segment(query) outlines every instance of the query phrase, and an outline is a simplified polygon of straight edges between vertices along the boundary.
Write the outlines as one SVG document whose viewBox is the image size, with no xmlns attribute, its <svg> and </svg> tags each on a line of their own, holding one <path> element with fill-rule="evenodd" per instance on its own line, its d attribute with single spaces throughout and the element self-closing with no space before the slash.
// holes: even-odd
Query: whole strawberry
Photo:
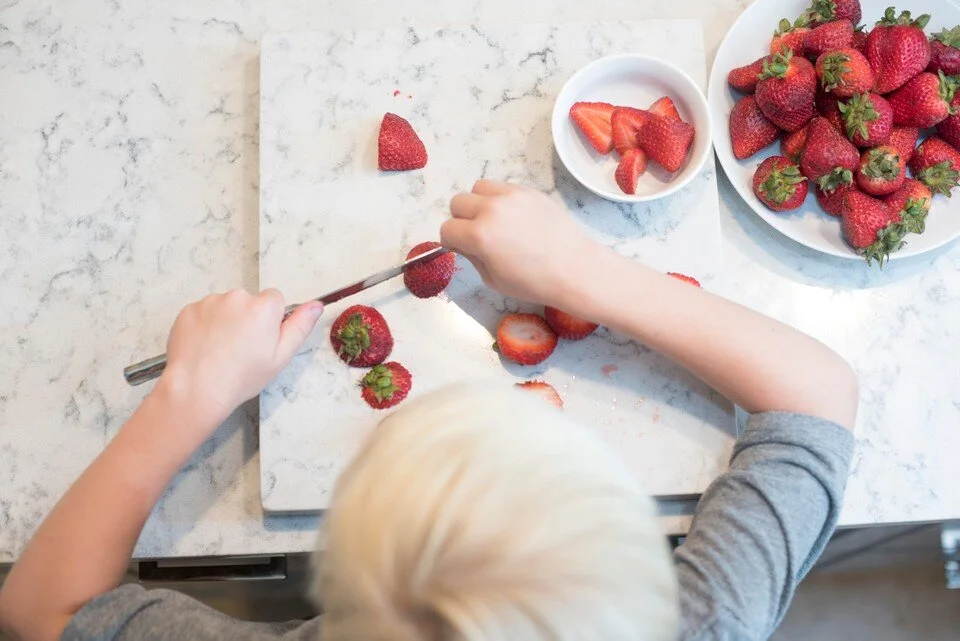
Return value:
<svg viewBox="0 0 960 641">
<path fill-rule="evenodd" d="M 397 115 L 390 113 L 385 113 L 380 126 L 378 138 L 378 168 L 383 171 L 401 171 L 422 168 L 427 164 L 427 153 L 423 144 L 408 121 Z"/>
<path fill-rule="evenodd" d="M 760 109 L 755 96 L 749 95 L 739 99 L 731 111 L 729 127 L 731 142 L 735 157 L 742 160 L 755 154 L 775 141 L 780 133 L 778 127 L 768 120 Z"/>
<path fill-rule="evenodd" d="M 333 348 L 339 357 L 351 367 L 369 367 L 383 362 L 393 349 L 393 338 L 384 318 L 376 309 L 368 306 L 355 305 L 344 310 L 331 326 L 330 337 Z"/>
<path fill-rule="evenodd" d="M 824 91 L 830 92 L 841 98 L 847 98 L 859 93 L 871 91 L 875 81 L 873 70 L 865 57 L 854 48 L 845 48 L 826 52 L 818 58 L 816 64 L 816 72 Z"/>
<path fill-rule="evenodd" d="M 412 374 L 400 363 L 392 361 L 374 366 L 360 381 L 363 399 L 374 409 L 386 409 L 396 405 L 406 398 L 412 386 Z"/>
<path fill-rule="evenodd" d="M 830 22 L 836 20 L 847 20 L 854 24 L 858 24 L 862 16 L 862 12 L 860 0 L 814 0 L 813 4 L 807 11 L 805 15 L 813 24 L 821 24 Z"/>
<path fill-rule="evenodd" d="M 794 132 L 790 133 L 785 133 L 781 139 L 780 143 L 781 155 L 787 157 L 792 162 L 799 164 L 806 142 L 809 125 L 808 125 Z"/>
<path fill-rule="evenodd" d="M 955 95 L 951 103 L 951 108 L 959 113 L 953 113 L 936 125 L 936 132 L 940 137 L 956 149 L 960 149 L 960 90 Z"/>
<path fill-rule="evenodd" d="M 875 93 L 886 94 L 899 88 L 927 67 L 930 61 L 931 48 L 923 29 L 931 17 L 925 14 L 912 21 L 910 11 L 904 11 L 896 17 L 894 7 L 889 7 L 868 37 L 866 55 L 876 75 Z"/>
<path fill-rule="evenodd" d="M 675 172 L 682 168 L 694 139 L 695 131 L 693 126 L 682 121 L 670 119 L 651 113 L 649 118 L 638 134 L 638 144 L 646 153 L 649 158 L 671 173 Z"/>
<path fill-rule="evenodd" d="M 769 208 L 774 211 L 786 211 L 795 209 L 801 206 L 805 199 L 808 191 L 807 179 L 801 174 L 798 166 L 785 157 L 781 156 L 771 156 L 763 161 L 756 170 L 753 180 L 753 190 L 757 197 Z"/>
<path fill-rule="evenodd" d="M 545 306 L 544 311 L 544 316 L 547 323 L 557 336 L 569 340 L 582 340 L 595 331 L 598 326 L 598 324 L 578 318 L 551 306 Z"/>
<path fill-rule="evenodd" d="M 951 29 L 945 29 L 938 33 L 934 34 L 930 40 L 931 50 L 931 59 L 926 71 L 934 73 L 942 72 L 947 75 L 960 75 L 960 26 L 956 26 Z"/>
<path fill-rule="evenodd" d="M 869 32 L 865 31 L 863 25 L 855 27 L 850 46 L 862 54 L 866 57 L 867 45 L 869 37 Z"/>
<path fill-rule="evenodd" d="M 745 66 L 732 69 L 728 74 L 728 84 L 734 89 L 743 93 L 750 94 L 754 93 L 761 73 L 763 72 L 763 65 L 766 57 L 762 57 L 750 64 Z"/>
<path fill-rule="evenodd" d="M 808 34 L 805 43 L 805 55 L 812 60 L 816 60 L 826 52 L 851 47 L 853 36 L 853 24 L 850 20 L 842 19 L 829 22 L 816 27 Z"/>
<path fill-rule="evenodd" d="M 862 193 L 851 190 L 844 195 L 842 213 L 842 229 L 847 242 L 866 258 L 869 265 L 876 260 L 881 267 L 891 252 L 898 250 L 903 244 L 903 240 L 906 230 L 899 222 L 899 215 L 891 212 L 886 203 Z"/>
<path fill-rule="evenodd" d="M 932 127 L 946 119 L 950 115 L 956 113 L 957 108 L 951 105 L 958 87 L 957 80 L 950 76 L 945 76 L 941 71 L 938 75 L 927 72 L 923 72 L 908 82 L 901 88 L 889 96 L 889 102 L 893 112 L 893 121 L 895 125 L 923 128 Z"/>
<path fill-rule="evenodd" d="M 774 33 L 770 46 L 770 55 L 774 54 L 781 53 L 785 50 L 791 50 L 795 55 L 800 56 L 804 55 L 805 51 L 805 39 L 811 30 L 808 26 L 809 22 L 806 16 L 800 16 L 792 25 L 788 19 L 781 19 L 777 29 Z"/>
<path fill-rule="evenodd" d="M 851 182 L 838 185 L 833 189 L 827 190 L 821 189 L 818 185 L 814 188 L 816 200 L 823 210 L 830 215 L 838 217 L 842 216 L 842 206 L 843 198 L 848 191 L 857 191 L 856 185 Z"/>
<path fill-rule="evenodd" d="M 764 68 L 756 88 L 756 99 L 765 116 L 778 127 L 789 132 L 802 128 L 814 115 L 814 100 L 817 84 L 816 75 L 813 65 L 802 57 L 793 55 L 792 50 L 772 56 L 764 62 Z"/>
<path fill-rule="evenodd" d="M 909 163 L 910 169 L 914 176 L 930 189 L 934 193 L 939 193 L 950 198 L 952 188 L 960 184 L 960 153 L 950 145 L 937 136 L 931 136 L 924 140 L 916 149 Z"/>
<path fill-rule="evenodd" d="M 907 178 L 899 189 L 885 198 L 884 201 L 892 212 L 899 212 L 902 220 L 909 231 L 921 234 L 924 230 L 924 220 L 932 205 L 933 194 L 924 184 L 915 179 Z"/>
<path fill-rule="evenodd" d="M 534 365 L 540 363 L 553 353 L 559 338 L 543 317 L 529 313 L 513 313 L 505 316 L 501 320 L 497 330 L 497 338 L 495 347 L 504 358 L 522 365 Z"/>
<path fill-rule="evenodd" d="M 887 145 L 881 145 L 863 153 L 856 175 L 857 186 L 864 192 L 874 196 L 883 196 L 893 193 L 901 187 L 906 177 L 906 164 L 900 156 L 895 148 Z"/>
<path fill-rule="evenodd" d="M 455 255 L 451 253 L 446 253 L 426 262 L 407 268 L 404 273 L 404 282 L 408 290 L 419 298 L 429 298 L 437 295 L 448 286 L 456 269 Z M 439 242 L 429 241 L 414 246 L 407 255 L 407 260 L 441 246 Z"/>
<path fill-rule="evenodd" d="M 914 152 L 919 135 L 919 129 L 910 127 L 898 127 L 894 126 L 889 137 L 887 144 L 895 148 L 901 157 L 905 162 L 909 162 Z"/>
<path fill-rule="evenodd" d="M 807 137 L 807 141 L 801 159 L 800 167 L 803 174 L 810 180 L 825 183 L 829 176 L 837 170 L 853 172 L 859 164 L 860 155 L 855 146 L 841 134 L 825 118 L 816 118 L 810 122 Z M 824 188 L 824 183 L 819 185 Z"/>
<path fill-rule="evenodd" d="M 887 142 L 891 133 L 893 125 L 893 111 L 887 100 L 877 94 L 870 93 L 856 94 L 845 103 L 841 102 L 838 106 L 843 118 L 845 132 L 850 140 L 859 147 L 870 147 Z"/>
</svg>

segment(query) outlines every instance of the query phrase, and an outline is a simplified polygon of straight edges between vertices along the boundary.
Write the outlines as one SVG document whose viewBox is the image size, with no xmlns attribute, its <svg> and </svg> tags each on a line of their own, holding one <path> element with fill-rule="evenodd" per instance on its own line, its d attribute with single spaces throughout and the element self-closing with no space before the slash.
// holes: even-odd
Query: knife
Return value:
<svg viewBox="0 0 960 641">
<path fill-rule="evenodd" d="M 449 252 L 447 248 L 439 247 L 416 256 L 402 263 L 330 292 L 313 300 L 328 305 L 363 291 L 398 276 L 411 267 L 427 262 Z M 124 377 L 130 385 L 135 386 L 156 378 L 164 371 L 168 357 L 164 354 L 128 366 L 123 371 Z M 286 306 L 283 318 L 286 319 L 301 303 Z"/>
</svg>

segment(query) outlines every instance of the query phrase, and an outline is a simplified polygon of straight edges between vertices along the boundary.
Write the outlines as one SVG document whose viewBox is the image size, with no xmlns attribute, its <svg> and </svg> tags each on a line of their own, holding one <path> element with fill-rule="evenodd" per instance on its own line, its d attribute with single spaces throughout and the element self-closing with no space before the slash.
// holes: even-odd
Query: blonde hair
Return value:
<svg viewBox="0 0 960 641">
<path fill-rule="evenodd" d="M 666 541 L 656 521 L 654 504 L 625 465 L 593 435 L 537 396 L 498 384 L 458 384 L 409 402 L 384 420 L 340 479 L 321 533 L 321 551 L 315 555 L 315 589 L 325 610 L 321 636 L 326 641 L 574 641 L 671 641 L 676 638 L 678 613 L 676 580 Z"/>
</svg>

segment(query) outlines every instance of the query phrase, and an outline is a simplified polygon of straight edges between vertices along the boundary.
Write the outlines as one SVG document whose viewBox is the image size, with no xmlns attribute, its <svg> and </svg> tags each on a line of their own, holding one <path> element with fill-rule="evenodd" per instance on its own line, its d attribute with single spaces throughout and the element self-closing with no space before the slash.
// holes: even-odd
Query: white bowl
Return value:
<svg viewBox="0 0 960 641">
<path fill-rule="evenodd" d="M 602 198 L 620 202 L 639 202 L 655 200 L 678 191 L 699 173 L 711 151 L 712 127 L 706 98 L 691 78 L 680 69 L 658 58 L 635 54 L 623 54 L 598 59 L 579 70 L 568 80 L 556 98 L 552 115 L 552 134 L 555 148 L 564 166 L 582 185 Z M 570 118 L 569 112 L 572 105 L 579 101 L 602 102 L 645 109 L 664 94 L 674 101 L 682 119 L 695 127 L 696 132 L 685 166 L 672 175 L 651 161 L 646 172 L 639 178 L 636 195 L 625 194 L 616 183 L 614 176 L 619 157 L 615 150 L 605 156 L 597 153 Z"/>
</svg>

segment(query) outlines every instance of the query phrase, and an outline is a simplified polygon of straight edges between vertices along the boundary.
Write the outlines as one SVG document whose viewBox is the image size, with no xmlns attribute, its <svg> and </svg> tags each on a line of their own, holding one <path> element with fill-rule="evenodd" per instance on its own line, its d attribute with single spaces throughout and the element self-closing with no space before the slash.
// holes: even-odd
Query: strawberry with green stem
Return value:
<svg viewBox="0 0 960 641">
<path fill-rule="evenodd" d="M 343 311 L 331 325 L 330 338 L 333 349 L 344 362 L 353 367 L 369 367 L 383 362 L 393 349 L 393 338 L 385 319 L 375 308 L 362 305 L 354 305 Z"/>
<path fill-rule="evenodd" d="M 933 73 L 942 72 L 947 75 L 960 75 L 960 26 L 956 26 L 950 29 L 945 29 L 933 35 L 930 40 L 931 50 L 931 59 L 926 71 Z"/>
<path fill-rule="evenodd" d="M 938 193 L 950 198 L 952 189 L 960 184 L 960 153 L 950 145 L 937 136 L 930 136 L 917 147 L 909 163 L 910 169 L 914 176 L 930 189 L 934 193 Z"/>
<path fill-rule="evenodd" d="M 788 20 L 784 18 L 779 21 L 777 30 L 774 33 L 770 46 L 770 53 L 773 54 L 781 53 L 785 50 L 791 50 L 796 56 L 803 56 L 805 52 L 805 48 L 804 44 L 807 36 L 811 30 L 809 27 L 809 20 L 806 15 L 801 15 L 792 23 Z"/>
<path fill-rule="evenodd" d="M 957 112 L 957 107 L 951 104 L 957 91 L 958 85 L 957 79 L 944 75 L 942 71 L 935 74 L 924 72 L 919 74 L 889 96 L 889 103 L 893 111 L 893 121 L 895 125 L 923 128 L 933 127 Z"/>
<path fill-rule="evenodd" d="M 899 212 L 907 230 L 913 233 L 923 233 L 925 226 L 925 219 L 931 208 L 933 196 L 932 192 L 922 182 L 908 177 L 899 189 L 885 198 L 884 201 L 893 212 Z"/>
<path fill-rule="evenodd" d="M 791 132 L 801 128 L 815 115 L 814 102 L 817 84 L 815 69 L 809 61 L 788 51 L 776 54 L 765 60 L 755 94 L 759 107 L 767 118 L 781 129 Z"/>
<path fill-rule="evenodd" d="M 899 213 L 892 212 L 884 202 L 857 191 L 850 190 L 844 195 L 842 207 L 842 228 L 844 236 L 848 243 L 864 256 L 869 265 L 876 260 L 881 268 L 890 253 L 900 249 L 904 243 L 904 237 L 907 232 L 905 226 L 901 223 Z"/>
<path fill-rule="evenodd" d="M 893 111 L 887 100 L 877 94 L 869 93 L 856 94 L 846 102 L 841 102 L 837 105 L 843 118 L 845 134 L 857 147 L 870 147 L 888 142 L 893 126 Z"/>
<path fill-rule="evenodd" d="M 867 151 L 862 156 L 856 174 L 857 185 L 863 192 L 875 196 L 883 196 L 893 193 L 901 187 L 906 177 L 906 164 L 895 148 L 888 145 L 881 145 Z"/>
<path fill-rule="evenodd" d="M 876 84 L 873 90 L 879 94 L 887 94 L 901 87 L 927 67 L 930 61 L 931 47 L 923 30 L 931 17 L 926 13 L 913 20 L 909 11 L 904 11 L 897 17 L 894 7 L 889 7 L 882 18 L 871 32 L 867 40 L 866 55 L 876 75 Z"/>
<path fill-rule="evenodd" d="M 865 57 L 854 48 L 845 48 L 826 52 L 817 59 L 815 68 L 823 90 L 841 98 L 848 98 L 856 94 L 870 91 L 873 87 L 875 80 L 873 71 Z"/>
<path fill-rule="evenodd" d="M 376 365 L 361 378 L 360 385 L 363 399 L 374 409 L 385 409 L 395 406 L 407 397 L 412 386 L 412 374 L 400 363 L 391 361 L 386 363 Z"/>
<path fill-rule="evenodd" d="M 849 191 L 858 191 L 855 184 L 852 181 L 852 173 L 845 169 L 846 182 L 837 182 L 832 184 L 836 185 L 831 189 L 822 189 L 817 185 L 814 186 L 815 197 L 818 203 L 825 212 L 833 216 L 838 217 L 842 216 L 842 204 L 845 194 Z"/>
<path fill-rule="evenodd" d="M 821 190 L 837 180 L 831 176 L 843 175 L 844 169 L 852 173 L 859 164 L 860 155 L 855 146 L 839 132 L 825 118 L 814 118 L 809 125 L 806 144 L 803 151 L 800 164 L 801 171 L 810 181 L 816 181 Z"/>
<path fill-rule="evenodd" d="M 786 211 L 796 209 L 801 206 L 807 195 L 808 190 L 807 179 L 802 175 L 798 166 L 785 157 L 781 156 L 773 156 L 766 159 L 758 166 L 753 179 L 753 190 L 757 197 L 769 208 L 774 211 Z"/>
<path fill-rule="evenodd" d="M 860 0 L 814 0 L 811 7 L 807 9 L 804 15 L 810 22 L 817 25 L 837 20 L 847 20 L 856 25 L 862 17 L 862 12 Z"/>
</svg>

